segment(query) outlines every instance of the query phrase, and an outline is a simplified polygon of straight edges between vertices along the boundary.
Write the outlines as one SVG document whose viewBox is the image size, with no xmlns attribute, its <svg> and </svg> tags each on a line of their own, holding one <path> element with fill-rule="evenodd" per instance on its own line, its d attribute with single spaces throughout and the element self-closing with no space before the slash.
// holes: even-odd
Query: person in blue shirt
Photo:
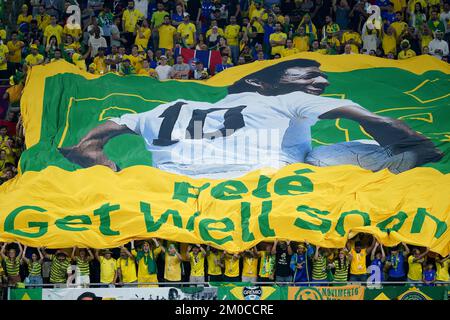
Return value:
<svg viewBox="0 0 450 320">
<path fill-rule="evenodd" d="M 396 21 L 396 13 L 394 12 L 394 8 L 392 4 L 389 4 L 387 11 L 382 12 L 381 15 L 382 19 L 384 23 L 385 31 L 386 31 L 389 26 L 394 22 Z"/>
<path fill-rule="evenodd" d="M 184 18 L 184 12 L 183 7 L 181 4 L 177 4 L 176 6 L 176 10 L 172 13 L 171 18 L 172 20 L 172 24 L 176 27 L 181 23 L 183 22 Z"/>
<path fill-rule="evenodd" d="M 391 2 L 390 0 L 376 0 L 375 3 L 375 5 L 379 7 L 382 12 L 388 10 L 388 6 L 392 3 Z"/>
<path fill-rule="evenodd" d="M 405 243 L 401 243 L 405 250 L 402 253 L 400 250 L 400 245 L 392 248 L 391 251 L 386 260 L 386 267 L 388 270 L 388 277 L 387 281 L 392 282 L 406 282 L 405 258 L 409 255 L 410 251 L 408 247 Z"/>
<path fill-rule="evenodd" d="M 434 268 L 433 264 L 429 263 L 428 263 L 423 273 L 423 281 L 426 287 L 427 286 L 435 286 L 436 278 L 436 272 L 434 269 Z"/>
<path fill-rule="evenodd" d="M 216 74 L 220 72 L 229 68 L 233 67 L 233 64 L 229 64 L 228 62 L 229 56 L 225 53 L 223 54 L 222 55 L 222 63 L 217 65 L 216 64 L 215 73 Z"/>
<path fill-rule="evenodd" d="M 295 284 L 295 286 L 307 286 L 307 282 L 311 281 L 311 257 L 314 253 L 314 248 L 307 243 L 303 244 L 299 243 L 297 247 L 296 253 L 292 255 L 290 263 L 290 267 L 293 273 L 293 281 Z"/>
<path fill-rule="evenodd" d="M 382 282 L 384 281 L 384 265 L 386 260 L 386 256 L 382 245 L 377 241 L 371 253 L 371 265 L 376 267 L 377 269 L 378 267 L 379 272 L 372 270 L 371 275 L 372 277 L 375 273 L 379 273 L 380 277 L 379 281 Z M 376 282 L 379 279 L 375 279 Z"/>
<path fill-rule="evenodd" d="M 252 55 L 254 60 L 268 60 L 270 57 L 270 55 L 264 52 L 262 44 L 258 43 L 256 43 L 254 47 L 252 49 Z M 259 52 L 262 52 L 262 59 L 258 56 Z"/>
<path fill-rule="evenodd" d="M 266 54 L 270 54 L 271 49 L 270 40 L 270 35 L 275 32 L 275 24 L 274 17 L 270 14 L 268 17 L 267 23 L 265 23 L 263 27 L 264 31 L 263 45 L 264 51 Z"/>
</svg>

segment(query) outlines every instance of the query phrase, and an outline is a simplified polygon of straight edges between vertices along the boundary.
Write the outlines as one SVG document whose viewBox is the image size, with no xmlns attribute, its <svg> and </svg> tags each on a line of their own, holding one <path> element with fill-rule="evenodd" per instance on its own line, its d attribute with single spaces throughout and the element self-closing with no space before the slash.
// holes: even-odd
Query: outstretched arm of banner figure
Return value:
<svg viewBox="0 0 450 320">
<path fill-rule="evenodd" d="M 117 165 L 106 156 L 103 149 L 107 142 L 114 137 L 124 134 L 136 134 L 125 125 L 119 125 L 112 121 L 107 121 L 93 129 L 85 136 L 81 140 L 77 145 L 65 148 L 61 148 L 60 151 L 68 160 L 79 165 L 84 168 L 99 165 L 107 166 L 113 170 L 118 171 Z"/>
<path fill-rule="evenodd" d="M 407 151 L 411 151 L 415 153 L 417 157 L 416 167 L 429 162 L 437 162 L 443 157 L 443 153 L 437 149 L 431 140 L 408 127 L 403 121 L 387 117 L 380 116 L 360 107 L 354 106 L 344 106 L 329 111 L 318 117 L 321 119 L 331 119 L 344 118 L 358 122 L 364 129 L 368 133 L 383 147 L 389 146 L 394 154 L 400 154 Z"/>
</svg>

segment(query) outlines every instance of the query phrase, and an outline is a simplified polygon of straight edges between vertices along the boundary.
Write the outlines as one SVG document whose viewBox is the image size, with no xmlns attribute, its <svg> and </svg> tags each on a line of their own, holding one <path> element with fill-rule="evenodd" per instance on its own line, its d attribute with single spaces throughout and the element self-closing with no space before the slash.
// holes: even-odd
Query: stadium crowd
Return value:
<svg viewBox="0 0 450 320">
<path fill-rule="evenodd" d="M 205 79 L 226 69 L 259 60 L 274 59 L 305 51 L 312 51 L 327 55 L 360 53 L 392 59 L 405 59 L 425 53 L 446 61 L 449 53 L 448 44 L 450 37 L 450 5 L 448 0 L 245 0 L 109 0 L 30 0 L 16 2 L 24 3 L 14 23 L 10 25 L 5 24 L 6 9 L 4 0 L 0 2 L 0 80 L 9 79 L 10 85 L 2 96 L 8 105 L 0 118 L 0 152 L 0 184 L 14 177 L 17 172 L 17 162 L 24 147 L 20 113 L 20 98 L 28 70 L 34 66 L 63 59 L 91 73 L 102 74 L 113 72 L 122 75 L 136 74 L 145 75 L 159 79 Z M 217 53 L 213 56 L 218 60 L 214 66 L 204 65 L 205 59 L 187 59 L 182 52 L 189 49 Z M 80 24 L 66 9 L 72 4 L 80 7 Z M 380 8 L 381 23 L 376 21 L 368 8 L 372 3 Z"/>
<path fill-rule="evenodd" d="M 448 62 L 450 31 L 450 5 L 448 0 L 248 0 L 137 0 L 133 1 L 71 0 L 31 0 L 24 4 L 14 26 L 7 26 L 0 16 L 0 78 L 11 83 L 2 98 L 9 102 L 0 127 L 0 184 L 17 175 L 18 160 L 25 146 L 19 104 L 27 73 L 31 67 L 63 59 L 93 74 L 117 73 L 121 75 L 140 74 L 160 79 L 205 79 L 233 66 L 269 59 L 275 59 L 306 51 L 312 51 L 327 55 L 360 53 L 391 59 L 407 59 L 416 55 L 427 54 Z M 18 283 L 87 286 L 91 283 L 101 283 L 105 286 L 145 283 L 196 282 L 214 281 L 235 282 L 302 282 L 343 284 L 349 281 L 364 282 L 368 275 L 368 266 L 375 266 L 383 281 L 413 281 L 431 285 L 449 281 L 449 257 L 442 257 L 423 248 L 410 248 L 405 244 L 386 249 L 374 239 L 362 234 L 357 241 L 350 241 L 345 249 L 325 249 L 308 244 L 283 241 L 262 244 L 238 254 L 232 254 L 207 246 L 180 244 L 155 239 L 132 242 L 123 247 L 100 251 L 87 249 L 49 250 L 42 248 L 28 248 L 18 243 L 1 244 L 0 280 L 11 287 Z M 181 51 L 188 49 L 219 52 L 220 61 L 213 68 L 196 59 L 186 61 Z M 81 7 L 81 25 L 71 22 L 65 8 L 73 4 Z M 381 8 L 381 24 L 371 19 L 367 9 L 372 4 Z"/>
<path fill-rule="evenodd" d="M 127 286 L 159 286 L 179 286 L 178 282 L 188 282 L 192 285 L 202 285 L 206 282 L 258 282 L 271 283 L 275 282 L 280 285 L 341 285 L 349 283 L 365 283 L 369 276 L 372 282 L 413 282 L 417 285 L 436 286 L 449 282 L 450 256 L 444 257 L 431 252 L 426 248 L 410 247 L 404 243 L 395 247 L 387 248 L 377 242 L 371 235 L 359 234 L 356 239 L 349 240 L 345 248 L 337 249 L 325 249 L 305 243 L 293 243 L 289 241 L 276 241 L 272 243 L 262 243 L 244 252 L 233 254 L 208 246 L 161 241 L 155 238 L 133 242 L 119 248 L 102 250 L 82 249 L 49 250 L 45 248 L 28 248 L 18 243 L 2 244 L 0 254 L 3 261 L 0 268 L 0 274 L 4 284 L 14 286 L 22 282 L 29 286 L 47 284 L 57 287 L 88 287 L 92 283 L 100 283 L 102 287 Z"/>
</svg>

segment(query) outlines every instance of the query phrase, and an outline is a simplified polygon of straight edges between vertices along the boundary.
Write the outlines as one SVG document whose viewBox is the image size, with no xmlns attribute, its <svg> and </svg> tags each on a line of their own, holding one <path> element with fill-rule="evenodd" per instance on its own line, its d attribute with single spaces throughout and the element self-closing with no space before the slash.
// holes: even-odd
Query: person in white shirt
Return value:
<svg viewBox="0 0 450 320">
<path fill-rule="evenodd" d="M 105 38 L 100 35 L 100 29 L 99 27 L 95 27 L 93 31 L 95 35 L 91 35 L 88 42 L 91 52 L 91 58 L 92 58 L 96 57 L 99 48 L 104 48 L 108 47 L 107 43 Z"/>
<path fill-rule="evenodd" d="M 363 25 L 362 32 L 362 38 L 363 46 L 362 51 L 368 53 L 373 50 L 375 52 L 379 44 L 378 31 L 374 29 L 368 29 L 366 23 Z"/>
<path fill-rule="evenodd" d="M 434 39 L 429 43 L 429 53 L 433 56 L 441 60 L 443 59 L 441 58 L 448 56 L 449 52 L 449 48 L 448 43 L 444 40 L 443 39 L 443 32 L 439 30 L 436 30 Z"/>
<path fill-rule="evenodd" d="M 442 23 L 444 24 L 445 28 L 446 40 L 449 41 L 450 41 L 449 36 L 448 36 L 450 33 L 450 4 L 447 0 L 447 2 L 445 2 L 443 8 L 443 12 L 441 12 L 439 17 Z"/>
<path fill-rule="evenodd" d="M 387 168 L 393 172 L 398 173 L 426 163 L 440 160 L 443 155 L 428 138 L 410 129 L 404 122 L 374 114 L 350 100 L 320 97 L 329 83 L 326 75 L 320 71 L 318 62 L 304 59 L 293 59 L 270 66 L 246 76 L 229 87 L 227 97 L 214 103 L 179 99 L 159 106 L 149 111 L 137 114 L 130 113 L 108 120 L 90 131 L 77 145 L 59 149 L 63 156 L 82 167 L 104 165 L 116 171 L 121 169 L 103 153 L 104 147 L 110 139 L 123 134 L 134 134 L 142 136 L 153 161 L 152 165 L 165 171 L 196 177 L 206 177 L 215 179 L 238 177 L 254 170 L 269 167 L 277 169 L 289 164 L 303 162 L 318 166 L 352 164 L 374 171 Z M 375 141 L 353 141 L 312 148 L 311 141 L 311 127 L 319 120 L 339 118 L 349 119 L 358 123 L 373 137 Z"/>
<path fill-rule="evenodd" d="M 168 65 L 167 64 L 167 57 L 164 55 L 163 54 L 160 58 L 160 65 L 158 65 L 155 69 L 156 73 L 157 71 L 158 79 L 161 80 L 165 80 L 170 79 L 172 71 L 172 67 Z"/>
</svg>

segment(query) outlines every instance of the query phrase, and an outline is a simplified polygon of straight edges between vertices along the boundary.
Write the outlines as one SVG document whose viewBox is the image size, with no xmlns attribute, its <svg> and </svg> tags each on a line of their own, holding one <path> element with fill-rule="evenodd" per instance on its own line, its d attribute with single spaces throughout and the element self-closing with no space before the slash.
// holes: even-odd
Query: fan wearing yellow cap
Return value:
<svg viewBox="0 0 450 320">
<path fill-rule="evenodd" d="M 410 47 L 410 44 L 408 40 L 406 39 L 405 39 L 401 42 L 400 46 L 401 50 L 398 54 L 398 59 L 401 60 L 411 58 L 416 56 L 415 50 L 414 52 Z"/>
<path fill-rule="evenodd" d="M 43 64 L 44 60 L 44 56 L 40 54 L 39 55 L 38 47 L 36 44 L 32 44 L 30 47 L 31 52 L 25 59 L 25 63 L 26 61 L 27 65 L 32 66 Z"/>
<path fill-rule="evenodd" d="M 25 4 L 24 4 L 21 9 L 21 13 L 19 15 L 17 19 L 17 25 L 19 25 L 22 23 L 30 23 L 32 19 L 32 16 L 28 14 L 28 6 Z"/>
</svg>

